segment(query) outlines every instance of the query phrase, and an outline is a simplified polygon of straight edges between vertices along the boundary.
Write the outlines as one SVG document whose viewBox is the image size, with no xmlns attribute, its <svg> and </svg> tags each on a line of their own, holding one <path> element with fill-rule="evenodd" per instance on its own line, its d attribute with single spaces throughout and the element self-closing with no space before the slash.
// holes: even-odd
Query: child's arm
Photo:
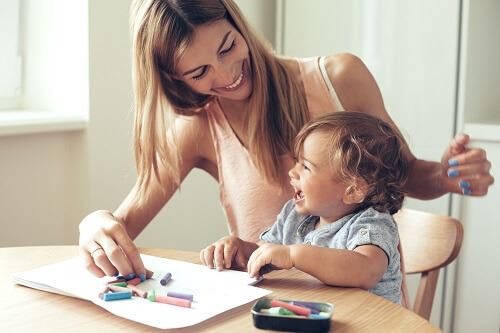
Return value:
<svg viewBox="0 0 500 333">
<path fill-rule="evenodd" d="M 259 244 L 245 241 L 235 236 L 231 235 L 222 238 L 200 251 L 200 259 L 203 265 L 220 270 L 232 268 L 239 269 L 245 269 L 247 264 L 248 259 L 252 253 L 258 248 Z"/>
<path fill-rule="evenodd" d="M 294 267 L 315 277 L 324 283 L 330 285 L 352 287 L 357 287 L 365 289 L 370 289 L 378 283 L 387 269 L 388 264 L 388 260 L 384 251 L 375 245 L 363 245 L 351 250 L 334 249 L 315 246 L 298 244 L 294 245 L 263 244 L 257 250 L 253 252 L 249 260 L 248 269 L 251 277 L 256 277 L 261 267 L 267 264 L 271 264 L 282 269 L 289 269 Z"/>
</svg>

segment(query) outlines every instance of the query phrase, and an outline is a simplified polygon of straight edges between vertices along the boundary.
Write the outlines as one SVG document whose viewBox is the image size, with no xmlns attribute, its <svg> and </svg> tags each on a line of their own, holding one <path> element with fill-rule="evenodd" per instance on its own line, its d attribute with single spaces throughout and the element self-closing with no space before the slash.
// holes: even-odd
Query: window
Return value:
<svg viewBox="0 0 500 333">
<path fill-rule="evenodd" d="M 21 90 L 22 84 L 21 80 L 22 66 L 22 59 L 20 53 L 20 0 L 0 0 L 0 66 L 0 109 L 15 109 L 19 107 L 19 100 L 22 92 Z"/>
</svg>

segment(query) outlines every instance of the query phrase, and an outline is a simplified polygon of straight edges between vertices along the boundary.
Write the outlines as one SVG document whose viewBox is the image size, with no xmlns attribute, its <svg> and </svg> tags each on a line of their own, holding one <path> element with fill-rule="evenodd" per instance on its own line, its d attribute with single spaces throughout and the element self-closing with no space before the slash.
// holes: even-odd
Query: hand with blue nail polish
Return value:
<svg viewBox="0 0 500 333">
<path fill-rule="evenodd" d="M 490 185 L 494 183 L 494 179 L 490 173 L 491 165 L 487 158 L 486 153 L 483 149 L 468 147 L 470 139 L 468 135 L 462 134 L 458 134 L 452 141 L 442 158 L 443 174 L 443 178 L 442 183 L 444 191 L 454 193 L 466 195 L 481 196 L 486 195 Z"/>
</svg>

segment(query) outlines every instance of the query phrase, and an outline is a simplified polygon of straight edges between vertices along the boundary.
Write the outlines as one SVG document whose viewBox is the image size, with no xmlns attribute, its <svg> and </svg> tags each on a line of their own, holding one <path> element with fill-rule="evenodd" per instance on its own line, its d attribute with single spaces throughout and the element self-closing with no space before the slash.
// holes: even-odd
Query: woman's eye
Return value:
<svg viewBox="0 0 500 333">
<path fill-rule="evenodd" d="M 233 40 L 230 46 L 227 48 L 223 50 L 221 50 L 220 54 L 223 55 L 227 53 L 233 49 L 235 45 L 235 41 Z"/>
<path fill-rule="evenodd" d="M 192 77 L 192 79 L 197 80 L 199 80 L 204 77 L 207 71 L 206 66 L 205 66 L 200 74 Z"/>
</svg>

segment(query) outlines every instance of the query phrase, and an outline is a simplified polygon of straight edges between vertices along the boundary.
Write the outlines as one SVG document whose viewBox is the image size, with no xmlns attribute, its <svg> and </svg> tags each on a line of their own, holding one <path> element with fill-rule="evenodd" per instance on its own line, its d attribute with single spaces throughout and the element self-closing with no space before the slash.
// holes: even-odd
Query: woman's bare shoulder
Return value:
<svg viewBox="0 0 500 333">
<path fill-rule="evenodd" d="M 359 57 L 349 53 L 343 53 L 325 57 L 325 62 L 326 68 L 330 79 L 345 109 L 350 110 L 366 111 L 376 109 L 383 109 L 383 101 L 377 83 L 367 67 Z"/>
</svg>

